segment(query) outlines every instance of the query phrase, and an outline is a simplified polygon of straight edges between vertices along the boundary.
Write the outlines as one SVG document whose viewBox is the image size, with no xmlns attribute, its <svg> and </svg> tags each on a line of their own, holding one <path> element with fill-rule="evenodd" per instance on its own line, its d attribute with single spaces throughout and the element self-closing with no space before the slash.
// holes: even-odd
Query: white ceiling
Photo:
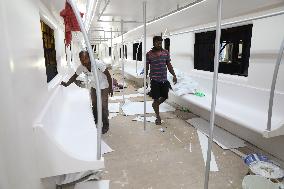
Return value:
<svg viewBox="0 0 284 189">
<path fill-rule="evenodd" d="M 126 37 L 132 35 L 128 31 L 133 29 L 143 24 L 143 14 L 142 5 L 144 0 L 109 0 L 109 3 L 100 19 L 106 21 L 118 21 L 116 22 L 98 22 L 98 16 L 102 11 L 105 5 L 108 0 L 94 0 L 99 1 L 97 9 L 91 25 L 90 33 L 89 31 L 90 38 L 104 38 L 102 37 L 110 38 L 110 32 L 96 32 L 95 29 L 102 29 L 108 31 L 111 29 L 115 31 L 121 30 L 121 20 L 126 21 L 136 21 L 136 23 L 127 23 L 123 24 L 124 31 L 127 32 Z M 196 5 L 164 19 L 155 24 L 150 24 L 146 29 L 150 31 L 149 33 L 165 31 L 166 28 L 170 32 L 183 28 L 213 22 L 216 20 L 217 0 L 204 0 L 204 1 Z M 230 18 L 260 11 L 266 10 L 280 6 L 284 6 L 284 0 L 223 0 L 223 18 Z M 146 17 L 148 22 L 158 17 L 162 16 L 188 4 L 195 2 L 197 0 L 147 0 L 147 8 Z M 59 12 L 64 8 L 65 0 L 40 0 L 45 4 L 47 8 L 53 12 Z M 84 12 L 86 5 L 89 0 L 76 0 L 80 10 Z M 117 37 L 121 33 L 114 33 L 113 37 Z M 142 29 L 138 29 L 136 32 L 142 33 Z"/>
<path fill-rule="evenodd" d="M 162 32 L 166 30 L 172 31 L 187 27 L 213 22 L 216 20 L 217 12 L 217 0 L 205 0 L 197 5 L 180 12 L 179 13 L 169 17 L 158 24 L 149 25 L 146 29 L 150 31 L 149 33 Z M 123 25 L 124 31 L 128 31 L 141 25 L 142 25 L 143 16 L 142 3 L 145 0 L 110 0 L 110 2 L 106 8 L 103 15 L 100 19 L 109 21 L 112 20 L 119 21 L 122 19 L 125 21 L 137 21 L 140 23 L 128 23 Z M 284 4 L 284 0 L 223 0 L 223 18 L 230 18 L 273 8 Z M 159 17 L 177 9 L 178 6 L 181 7 L 196 1 L 197 0 L 147 0 L 147 13 L 146 11 L 147 23 L 157 17 Z M 94 19 L 91 27 L 102 27 L 109 31 L 111 27 L 114 30 L 120 30 L 121 23 L 97 22 L 97 15 Z M 91 34 L 92 38 L 98 38 L 98 36 L 104 37 L 104 32 L 95 32 Z M 102 0 L 99 11 L 97 11 L 96 15 L 102 12 L 105 2 L 106 1 Z M 105 33 L 106 38 L 110 37 L 110 33 Z M 143 32 L 141 27 L 139 36 Z M 121 35 L 120 33 L 116 33 L 115 36 Z M 129 32 L 125 37 L 130 36 Z"/>
</svg>

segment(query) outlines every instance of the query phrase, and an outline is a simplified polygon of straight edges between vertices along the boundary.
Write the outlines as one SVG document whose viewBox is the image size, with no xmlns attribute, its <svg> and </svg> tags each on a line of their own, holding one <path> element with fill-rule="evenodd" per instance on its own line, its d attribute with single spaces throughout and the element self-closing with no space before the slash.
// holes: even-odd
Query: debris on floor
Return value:
<svg viewBox="0 0 284 189">
<path fill-rule="evenodd" d="M 109 108 L 108 106 L 109 110 L 109 112 L 114 113 L 118 113 L 120 110 L 120 103 L 110 103 L 108 104 Z"/>
<path fill-rule="evenodd" d="M 174 137 L 181 143 L 184 143 L 177 137 L 174 133 Z"/>
<path fill-rule="evenodd" d="M 179 109 L 177 109 L 183 112 L 190 112 L 190 110 L 188 108 L 182 107 Z"/>
<path fill-rule="evenodd" d="M 145 95 L 137 93 L 136 94 L 132 94 L 124 95 L 124 97 L 125 99 L 138 97 L 142 97 Z M 110 97 L 110 100 L 122 100 L 123 98 L 123 96 L 114 96 Z"/>
<path fill-rule="evenodd" d="M 90 178 L 90 177 L 94 180 L 99 180 L 101 179 L 102 171 L 88 170 L 90 171 L 87 171 L 75 173 L 61 175 L 56 177 L 56 184 L 60 186 L 66 185 L 72 183 L 83 181 L 84 181 Z"/>
<path fill-rule="evenodd" d="M 162 132 L 164 132 L 166 131 L 162 128 L 158 129 Z"/>
<path fill-rule="evenodd" d="M 122 107 L 122 109 L 125 115 L 140 115 L 144 114 L 144 102 L 126 102 Z M 162 103 L 160 106 L 160 112 L 164 112 L 175 111 L 175 108 L 165 103 Z M 146 104 L 146 113 L 155 113 L 152 107 L 152 101 L 147 101 Z"/>
<path fill-rule="evenodd" d="M 283 184 L 279 183 L 274 183 L 268 179 L 267 178 L 256 175 L 246 175 L 242 183 L 242 185 L 243 189 L 282 189 L 284 188 Z"/>
<path fill-rule="evenodd" d="M 197 131 L 198 136 L 200 144 L 203 157 L 204 161 L 205 165 L 206 163 L 207 158 L 208 144 L 208 139 L 206 135 L 199 131 Z M 219 171 L 215 158 L 214 153 L 213 155 L 213 151 L 212 150 L 211 154 L 210 171 L 215 172 Z"/>
<path fill-rule="evenodd" d="M 107 180 L 101 180 L 99 181 L 90 181 L 78 183 L 75 185 L 74 189 L 109 189 L 109 182 L 111 181 Z"/>
<path fill-rule="evenodd" d="M 241 139 L 219 127 L 215 125 L 214 130 L 214 142 L 218 144 L 221 148 L 226 149 L 233 149 L 237 148 L 244 147 L 246 146 L 245 141 Z M 209 136 L 210 123 L 207 121 L 201 118 L 193 118 L 186 121 L 204 134 L 208 136 Z"/>
<path fill-rule="evenodd" d="M 252 173 L 258 175 L 262 176 L 266 178 L 272 179 L 276 179 L 283 178 L 284 176 L 284 171 L 278 166 L 269 161 L 269 160 L 266 156 L 259 154 L 248 154 L 244 159 L 245 165 L 246 163 L 249 167 Z"/>
<path fill-rule="evenodd" d="M 146 121 L 148 122 L 155 123 L 156 117 L 153 116 L 149 117 L 146 116 Z M 137 116 L 136 118 L 132 119 L 132 121 L 144 122 L 144 116 Z M 161 122 L 163 123 L 165 121 L 162 120 Z"/>
<path fill-rule="evenodd" d="M 101 145 L 102 153 L 101 151 L 102 155 L 115 151 L 112 149 L 112 147 L 111 149 L 109 145 L 107 145 L 102 139 Z"/>
<path fill-rule="evenodd" d="M 109 117 L 107 118 L 111 119 L 117 116 L 119 114 L 117 113 L 109 113 Z"/>
</svg>

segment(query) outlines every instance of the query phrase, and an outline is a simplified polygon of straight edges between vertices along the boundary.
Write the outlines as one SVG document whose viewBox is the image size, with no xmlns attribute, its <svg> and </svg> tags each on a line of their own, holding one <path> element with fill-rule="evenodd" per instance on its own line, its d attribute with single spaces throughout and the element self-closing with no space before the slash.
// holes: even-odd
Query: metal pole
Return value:
<svg viewBox="0 0 284 189">
<path fill-rule="evenodd" d="M 143 13 L 144 29 L 144 132 L 146 129 L 146 1 L 143 1 Z"/>
<path fill-rule="evenodd" d="M 125 101 L 125 91 L 124 87 L 125 83 L 125 79 L 124 64 L 124 53 L 123 49 L 124 45 L 123 36 L 123 20 L 121 20 L 121 29 L 122 43 L 121 42 L 122 46 L 122 50 L 121 48 L 122 52 L 122 69 L 123 83 L 123 104 Z"/>
<path fill-rule="evenodd" d="M 71 6 L 74 12 L 79 25 L 84 37 L 84 39 L 86 43 L 90 58 L 92 66 L 96 67 L 95 68 L 95 69 L 91 71 L 93 72 L 95 77 L 96 83 L 96 88 L 99 89 L 100 89 L 100 83 L 98 77 L 97 68 L 92 50 L 88 37 L 86 30 L 80 15 L 78 10 L 73 1 L 74 0 L 67 0 L 68 2 Z M 100 160 L 101 158 L 101 139 L 102 121 L 102 107 L 101 94 L 101 90 L 96 90 L 97 100 L 98 119 L 97 127 L 98 125 L 97 134 L 97 160 Z"/>
<path fill-rule="evenodd" d="M 268 113 L 268 114 L 267 131 L 271 131 L 271 122 L 273 106 L 274 96 L 275 88 L 277 80 L 278 73 L 280 65 L 284 50 L 284 37 L 278 54 L 278 55 L 274 71 L 271 87 L 270 94 L 269 104 Z"/>
<path fill-rule="evenodd" d="M 113 38 L 112 33 L 112 27 L 111 29 L 111 55 L 112 65 L 113 67 L 113 51 L 112 53 L 113 49 L 113 40 L 112 42 Z"/>
<path fill-rule="evenodd" d="M 221 30 L 222 7 L 222 0 L 218 0 L 218 10 L 217 27 L 216 31 L 215 48 L 214 70 L 213 84 L 212 95 L 211 107 L 210 122 L 210 136 L 208 142 L 208 147 L 207 156 L 206 167 L 205 176 L 204 189 L 208 189 L 209 179 L 210 166 L 211 158 L 212 145 L 215 117 L 216 98 L 217 92 L 218 77 L 219 59 L 220 44 Z"/>
</svg>

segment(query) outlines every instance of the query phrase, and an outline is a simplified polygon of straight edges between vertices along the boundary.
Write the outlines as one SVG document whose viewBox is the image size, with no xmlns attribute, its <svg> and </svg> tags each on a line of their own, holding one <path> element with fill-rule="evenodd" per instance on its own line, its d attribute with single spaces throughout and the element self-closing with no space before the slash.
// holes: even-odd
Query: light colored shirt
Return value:
<svg viewBox="0 0 284 189">
<path fill-rule="evenodd" d="M 91 65 L 91 72 L 89 72 L 87 68 L 81 64 L 80 64 L 77 69 L 76 72 L 77 75 L 82 75 L 80 74 L 84 73 L 86 77 L 86 82 L 88 87 L 96 88 L 95 76 L 93 72 L 94 68 L 95 69 L 94 65 Z M 106 65 L 103 61 L 99 60 L 96 59 L 95 62 L 97 66 L 98 70 L 97 70 L 99 82 L 100 84 L 100 89 L 105 89 L 109 87 L 109 84 L 106 75 L 103 73 L 106 69 Z"/>
</svg>

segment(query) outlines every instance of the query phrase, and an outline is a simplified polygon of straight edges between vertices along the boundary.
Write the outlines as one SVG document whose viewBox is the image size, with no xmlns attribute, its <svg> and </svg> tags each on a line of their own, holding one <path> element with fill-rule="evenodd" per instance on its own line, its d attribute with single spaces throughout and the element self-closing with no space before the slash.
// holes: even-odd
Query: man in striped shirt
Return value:
<svg viewBox="0 0 284 189">
<path fill-rule="evenodd" d="M 173 76 L 173 83 L 176 84 L 177 80 L 174 70 L 170 62 L 170 56 L 168 51 L 163 49 L 162 46 L 162 41 L 163 41 L 162 37 L 158 36 L 154 36 L 153 41 L 153 45 L 154 47 L 147 53 L 146 58 L 146 76 L 148 76 L 148 71 L 150 66 L 150 74 L 149 74 L 151 81 L 151 96 L 154 100 L 152 106 L 154 110 L 156 115 L 156 119 L 155 123 L 158 125 L 162 124 L 161 123 L 161 118 L 159 112 L 159 107 L 168 97 L 169 88 L 171 88 L 169 81 L 167 79 L 167 69 Z"/>
</svg>

